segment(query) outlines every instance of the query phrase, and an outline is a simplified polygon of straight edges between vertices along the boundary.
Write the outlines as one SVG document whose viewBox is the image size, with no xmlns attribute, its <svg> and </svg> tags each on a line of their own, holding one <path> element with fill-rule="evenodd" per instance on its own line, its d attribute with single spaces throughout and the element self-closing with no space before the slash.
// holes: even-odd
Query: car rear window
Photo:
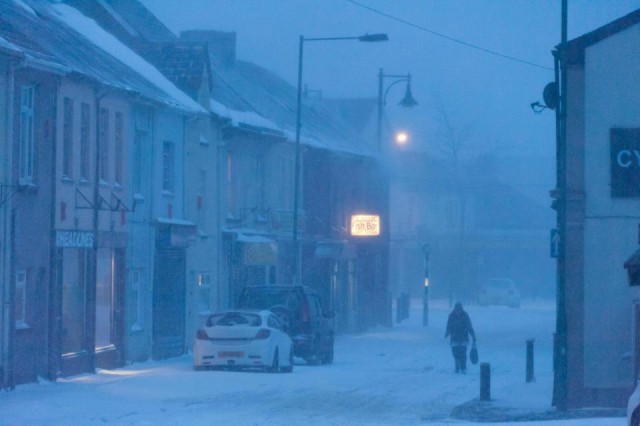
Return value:
<svg viewBox="0 0 640 426">
<path fill-rule="evenodd" d="M 250 309 L 269 309 L 275 306 L 284 306 L 290 309 L 296 309 L 300 304 L 299 298 L 295 292 L 291 289 L 254 288 L 256 289 L 247 289 L 240 302 L 240 307 Z"/>
<path fill-rule="evenodd" d="M 241 313 L 222 313 L 218 314 L 214 314 L 209 317 L 207 321 L 207 326 L 230 326 L 243 325 L 254 326 L 256 327 L 261 325 L 262 321 L 261 317 L 257 314 Z"/>
</svg>

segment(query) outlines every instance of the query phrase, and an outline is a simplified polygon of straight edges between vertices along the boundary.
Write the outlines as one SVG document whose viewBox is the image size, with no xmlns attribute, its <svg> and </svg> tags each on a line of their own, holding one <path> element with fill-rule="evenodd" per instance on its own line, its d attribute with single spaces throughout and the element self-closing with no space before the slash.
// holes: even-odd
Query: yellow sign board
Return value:
<svg viewBox="0 0 640 426">
<path fill-rule="evenodd" d="M 351 215 L 351 236 L 376 236 L 380 235 L 380 217 L 377 215 Z"/>
</svg>

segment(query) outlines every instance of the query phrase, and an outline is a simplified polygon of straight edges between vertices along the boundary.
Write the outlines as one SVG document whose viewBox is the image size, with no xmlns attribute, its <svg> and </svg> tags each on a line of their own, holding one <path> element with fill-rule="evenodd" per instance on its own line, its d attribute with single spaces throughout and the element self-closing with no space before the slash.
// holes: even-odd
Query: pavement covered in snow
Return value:
<svg viewBox="0 0 640 426">
<path fill-rule="evenodd" d="M 523 302 L 521 309 L 467 306 L 478 336 L 480 362 L 491 363 L 491 402 L 479 404 L 479 365 L 470 365 L 466 375 L 454 374 L 450 349 L 443 335 L 449 307 L 445 301 L 431 301 L 428 327 L 422 326 L 422 306 L 419 300 L 414 300 L 410 318 L 391 328 L 381 328 L 361 334 L 337 336 L 334 365 L 311 367 L 298 359 L 293 374 L 274 374 L 258 372 L 194 371 L 188 355 L 174 359 L 133 364 L 118 370 L 100 370 L 95 374 L 86 374 L 51 382 L 18 386 L 15 390 L 0 393 L 0 425 L 78 425 L 106 423 L 136 425 L 321 425 L 391 425 L 450 424 L 463 425 L 485 422 L 496 424 L 512 424 L 517 420 L 527 425 L 563 426 L 618 426 L 626 424 L 619 410 L 598 418 L 603 412 L 577 412 L 568 419 L 558 420 L 550 406 L 552 386 L 552 336 L 555 318 L 553 302 Z M 526 339 L 535 339 L 535 383 L 525 383 Z"/>
</svg>

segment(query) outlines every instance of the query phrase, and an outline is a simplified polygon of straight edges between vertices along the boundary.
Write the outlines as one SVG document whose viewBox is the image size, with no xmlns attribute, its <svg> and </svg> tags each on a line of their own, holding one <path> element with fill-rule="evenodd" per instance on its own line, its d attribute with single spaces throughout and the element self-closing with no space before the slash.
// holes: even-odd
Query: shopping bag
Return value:
<svg viewBox="0 0 640 426">
<path fill-rule="evenodd" d="M 478 353 L 476 343 L 474 342 L 470 350 L 470 355 L 469 353 L 471 363 L 475 365 L 476 364 L 478 363 Z"/>
</svg>

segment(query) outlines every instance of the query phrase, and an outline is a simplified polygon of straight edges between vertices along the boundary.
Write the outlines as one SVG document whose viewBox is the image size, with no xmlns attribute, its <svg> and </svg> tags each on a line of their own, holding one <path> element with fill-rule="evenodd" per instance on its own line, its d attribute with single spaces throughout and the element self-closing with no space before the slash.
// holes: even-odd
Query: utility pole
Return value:
<svg viewBox="0 0 640 426">
<path fill-rule="evenodd" d="M 566 158 L 567 76 L 567 23 L 568 9 L 567 0 L 562 0 L 561 25 L 561 43 L 559 49 L 554 51 L 555 67 L 555 80 L 557 85 L 559 79 L 560 94 L 556 116 L 556 139 L 557 183 L 556 187 L 557 205 L 557 224 L 560 240 L 557 263 L 557 296 L 556 329 L 554 337 L 554 383 L 552 404 L 560 411 L 567 411 L 567 398 L 568 389 L 567 376 L 567 329 L 566 296 L 566 213 L 567 190 L 566 185 Z"/>
</svg>

